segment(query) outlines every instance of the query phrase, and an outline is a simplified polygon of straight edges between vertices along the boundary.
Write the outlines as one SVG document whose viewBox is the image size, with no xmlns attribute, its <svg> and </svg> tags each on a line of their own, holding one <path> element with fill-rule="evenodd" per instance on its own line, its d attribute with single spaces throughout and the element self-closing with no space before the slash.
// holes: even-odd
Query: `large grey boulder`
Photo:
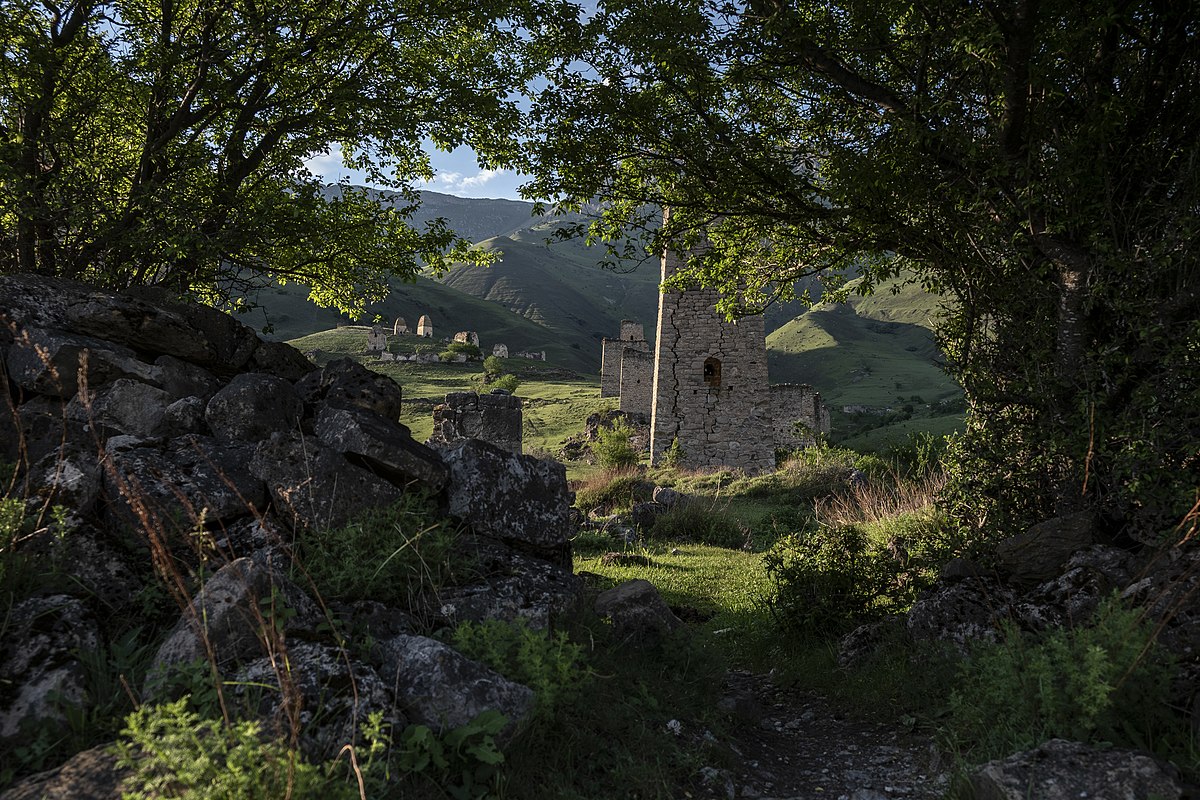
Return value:
<svg viewBox="0 0 1200 800">
<path fill-rule="evenodd" d="M 85 451 L 97 448 L 97 438 L 92 430 L 85 424 L 67 414 L 68 405 L 61 398 L 35 397 L 17 407 L 12 427 L 2 431 L 5 437 L 5 449 L 14 448 L 10 463 L 16 463 L 20 460 L 32 464 L 52 453 L 56 453 L 66 445 Z"/>
<path fill-rule="evenodd" d="M 1025 533 L 1010 537 L 998 543 L 995 554 L 997 566 L 1010 576 L 1010 583 L 1023 588 L 1030 588 L 1056 577 L 1063 566 L 1073 554 L 1096 543 L 1095 518 L 1090 512 L 1079 512 L 1054 518 L 1033 526 Z"/>
<path fill-rule="evenodd" d="M 438 450 L 450 473 L 450 482 L 447 490 L 450 513 L 468 522 L 475 531 L 569 568 L 571 561 L 569 535 L 571 531 L 569 510 L 574 498 L 567 485 L 565 467 L 560 463 L 512 453 L 480 440 L 465 440 Z"/>
<path fill-rule="evenodd" d="M 16 603 L 9 615 L 9 629 L 0 641 L 0 686 L 5 688 L 0 695 L 0 742 L 12 741 L 31 728 L 54 728 L 65 724 L 62 705 L 82 706 L 86 699 L 83 670 L 78 660 L 79 653 L 94 651 L 99 643 L 98 627 L 94 618 L 81 601 L 66 595 L 52 595 L 27 599 Z"/>
<path fill-rule="evenodd" d="M 389 420 L 397 420 L 401 414 L 402 388 L 391 378 L 371 370 L 349 359 L 339 359 L 329 363 L 319 370 L 312 371 L 296 383 L 296 391 L 309 408 L 314 408 L 322 401 L 329 405 L 343 408 L 354 407 L 372 411 Z"/>
<path fill-rule="evenodd" d="M 983 640 L 994 642 L 999 639 L 999 625 L 1001 620 L 1009 618 L 1015 598 L 1012 590 L 1005 585 L 987 578 L 966 578 L 948 585 L 940 584 L 927 591 L 909 610 L 906 622 L 908 633 L 915 640 L 936 640 L 948 642 L 965 652 L 973 641 Z"/>
<path fill-rule="evenodd" d="M 91 424 L 101 430 L 143 438 L 149 438 L 160 434 L 166 410 L 174 400 L 168 392 L 147 383 L 125 378 L 121 378 L 97 390 L 85 408 L 77 395 L 68 408 L 68 413 Z"/>
<path fill-rule="evenodd" d="M 77 753 L 64 763 L 52 769 L 25 778 L 0 795 L 0 800 L 120 800 L 122 795 L 121 784 L 127 772 L 117 767 L 117 758 L 110 745 L 105 744 Z"/>
<path fill-rule="evenodd" d="M 477 543 L 476 548 L 464 547 L 464 555 L 471 560 L 478 575 L 467 584 L 443 589 L 438 593 L 438 613 L 450 626 L 466 621 L 480 622 L 488 620 L 523 621 L 534 629 L 545 630 L 556 620 L 565 617 L 578 608 L 584 591 L 583 583 L 568 569 L 544 560 L 508 550 L 503 547 Z"/>
<path fill-rule="evenodd" d="M 73 442 L 67 442 L 60 448 L 45 455 L 29 469 L 22 486 L 23 492 L 30 500 L 34 513 L 52 506 L 61 506 L 77 516 L 89 513 L 100 495 L 103 482 L 102 468 L 95 447 L 85 448 Z"/>
<path fill-rule="evenodd" d="M 401 635 L 381 643 L 380 650 L 382 678 L 394 689 L 397 701 L 412 720 L 439 731 L 461 727 L 486 710 L 498 710 L 508 718 L 510 732 L 532 712 L 535 699 L 533 690 L 509 680 L 484 665 L 472 660 L 445 644 L 428 637 Z"/>
<path fill-rule="evenodd" d="M 164 390 L 174 399 L 192 396 L 198 397 L 205 401 L 221 388 L 223 382 L 207 369 L 170 355 L 160 355 L 154 361 L 153 383 Z"/>
<path fill-rule="evenodd" d="M 91 389 L 121 378 L 149 381 L 154 376 L 153 368 L 137 359 L 131 350 L 103 339 L 38 328 L 27 328 L 14 342 L 7 354 L 7 370 L 12 381 L 29 392 L 70 399 L 78 392 L 81 373 Z"/>
<path fill-rule="evenodd" d="M 311 630 L 320 615 L 315 603 L 301 590 L 283 576 L 265 568 L 251 558 L 243 557 L 226 564 L 210 577 L 159 648 L 147 677 L 147 696 L 156 695 L 173 667 L 201 660 L 214 659 L 219 667 L 261 655 L 266 645 L 267 634 L 280 629 L 286 634 Z"/>
<path fill-rule="evenodd" d="M 414 440 L 407 427 L 369 411 L 355 407 L 344 408 L 325 406 L 319 411 L 314 428 L 316 434 L 325 444 L 349 456 L 378 474 L 400 486 L 416 481 L 436 492 L 444 486 L 448 478 L 448 471 L 436 452 Z"/>
<path fill-rule="evenodd" d="M 223 442 L 251 443 L 267 439 L 274 433 L 294 430 L 298 428 L 303 409 L 302 403 L 290 384 L 281 378 L 261 373 L 244 373 L 235 377 L 208 401 L 205 412 L 206 421 L 216 437 Z"/>
<path fill-rule="evenodd" d="M 1016 754 L 1006 759 L 988 762 L 975 770 L 970 779 L 974 800 L 1076 800 L 1080 798 L 1101 800 L 1178 800 L 1183 794 L 1176 770 L 1145 753 L 1117 748 L 1099 750 L 1077 742 L 1053 739 L 1032 750 Z"/>
<path fill-rule="evenodd" d="M 313 363 L 294 347 L 284 342 L 263 340 L 259 342 L 247 366 L 251 371 L 271 374 L 292 382 L 298 381 L 314 369 Z"/>
<path fill-rule="evenodd" d="M 104 489 L 110 510 L 126 528 L 141 532 L 148 522 L 170 538 L 187 534 L 201 524 L 212 526 L 264 509 L 267 502 L 266 488 L 262 480 L 252 473 L 247 465 L 254 451 L 248 446 L 220 443 L 209 437 L 183 436 L 166 442 L 160 446 L 137 446 L 110 450 L 111 468 L 105 471 Z"/>
<path fill-rule="evenodd" d="M 1131 578 L 1133 563 L 1132 555 L 1121 549 L 1105 545 L 1094 545 L 1075 553 L 1067 562 L 1062 573 L 1022 596 L 1013 605 L 1013 617 L 1025 630 L 1040 631 L 1059 626 L 1073 626 L 1089 622 L 1100 603 L 1114 592 L 1127 586 Z"/>
<path fill-rule="evenodd" d="M 365 510 L 397 503 L 403 495 L 402 489 L 366 469 L 352 464 L 342 454 L 322 443 L 315 437 L 306 437 L 296 431 L 277 435 L 259 444 L 250 463 L 250 470 L 266 483 L 277 511 L 294 525 L 316 529 L 341 526 Z"/>
<path fill-rule="evenodd" d="M 643 644 L 652 644 L 660 641 L 666 636 L 683 625 L 682 621 L 672 612 L 654 586 L 646 580 L 634 579 L 600 593 L 596 598 L 594 608 L 597 615 L 612 622 L 614 635 L 621 639 Z"/>
<path fill-rule="evenodd" d="M 253 660 L 235 672 L 232 694 L 243 702 L 258 700 L 254 712 L 268 723 L 268 728 L 285 734 L 290 730 L 288 712 L 281 699 L 290 695 L 299 699 L 300 751 L 311 761 L 325 761 L 335 758 L 346 744 L 361 744 L 361 727 L 371 713 L 382 712 L 384 721 L 396 735 L 403 731 L 408 721 L 396 708 L 390 686 L 371 666 L 356 660 L 344 649 L 306 641 L 287 641 L 286 651 Z"/>
</svg>

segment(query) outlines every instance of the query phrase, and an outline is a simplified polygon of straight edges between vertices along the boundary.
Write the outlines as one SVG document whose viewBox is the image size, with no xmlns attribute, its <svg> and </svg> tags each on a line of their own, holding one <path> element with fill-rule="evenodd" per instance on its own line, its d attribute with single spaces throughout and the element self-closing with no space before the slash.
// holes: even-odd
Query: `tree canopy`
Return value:
<svg viewBox="0 0 1200 800">
<path fill-rule="evenodd" d="M 491 168 L 512 162 L 521 125 L 520 95 L 556 49 L 558 19 L 574 20 L 574 6 L 540 0 L 135 0 L 10 1 L 0 9 L 0 271 L 25 271 L 76 278 L 114 287 L 151 282 L 222 301 L 263 283 L 297 281 L 310 285 L 315 300 L 353 312 L 383 293 L 388 275 L 409 276 L 423 264 L 471 257 L 462 241 L 440 223 L 415 230 L 404 222 L 418 200 L 409 183 L 432 173 L 421 143 L 430 141 L 447 148 L 468 143 Z M 348 165 L 367 171 L 371 184 L 397 189 L 397 203 L 384 203 L 346 186 L 330 193 L 304 166 L 306 160 L 338 147 Z"/>
<path fill-rule="evenodd" d="M 535 108 L 538 136 L 531 145 L 538 166 L 529 190 L 575 210 L 600 199 L 604 212 L 589 233 L 611 241 L 632 226 L 651 229 L 652 245 L 692 252 L 677 281 L 723 288 L 727 312 L 753 310 L 812 274 L 832 285 L 860 271 L 867 287 L 907 269 L 949 299 L 952 312 L 942 334 L 953 372 L 963 382 L 972 408 L 948 502 L 976 526 L 1000 528 L 1079 508 L 1095 509 L 1119 525 L 1160 532 L 1191 508 L 1200 479 L 1200 271 L 1196 257 L 1200 171 L 1200 26 L 1193 4 L 1137 0 L 1099 4 L 1052 0 L 808 2 L 804 0 L 612 0 L 588 21 L 587 44 L 557 74 Z M 671 214 L 660 230 L 652 229 L 664 206 Z"/>
</svg>

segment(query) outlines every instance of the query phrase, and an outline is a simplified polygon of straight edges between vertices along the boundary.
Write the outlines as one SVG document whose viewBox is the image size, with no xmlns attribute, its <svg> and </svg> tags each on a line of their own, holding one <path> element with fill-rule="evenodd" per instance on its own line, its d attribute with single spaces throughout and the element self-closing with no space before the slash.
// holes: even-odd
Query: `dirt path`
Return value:
<svg viewBox="0 0 1200 800">
<path fill-rule="evenodd" d="M 731 769 L 706 768 L 704 794 L 711 798 L 774 800 L 808 800 L 816 798 L 832 800 L 932 800 L 943 796 L 948 781 L 930 739 L 889 725 L 850 719 L 837 713 L 820 698 L 804 690 L 775 686 L 768 676 L 736 671 L 729 673 L 723 705 L 735 718 L 731 745 L 736 763 Z"/>
</svg>

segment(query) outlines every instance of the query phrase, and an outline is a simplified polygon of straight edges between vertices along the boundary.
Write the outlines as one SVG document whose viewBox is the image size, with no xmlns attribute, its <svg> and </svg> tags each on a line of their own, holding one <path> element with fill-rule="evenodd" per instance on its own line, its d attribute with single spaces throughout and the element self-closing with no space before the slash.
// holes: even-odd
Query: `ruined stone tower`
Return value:
<svg viewBox="0 0 1200 800">
<path fill-rule="evenodd" d="M 655 354 L 651 438 L 651 463 L 659 463 L 672 442 L 678 439 L 684 467 L 731 466 L 755 472 L 774 468 L 775 433 L 773 429 L 763 318 L 755 315 L 730 322 L 716 311 L 717 290 L 693 288 L 685 292 L 671 291 L 660 295 Z M 669 251 L 662 259 L 662 278 L 664 282 L 680 268 L 680 258 Z"/>
<path fill-rule="evenodd" d="M 601 397 L 615 397 L 621 394 L 623 352 L 630 349 L 648 354 L 650 347 L 645 338 L 643 325 L 632 320 L 621 320 L 619 338 L 615 339 L 606 338 L 602 340 L 601 385 Z"/>
</svg>

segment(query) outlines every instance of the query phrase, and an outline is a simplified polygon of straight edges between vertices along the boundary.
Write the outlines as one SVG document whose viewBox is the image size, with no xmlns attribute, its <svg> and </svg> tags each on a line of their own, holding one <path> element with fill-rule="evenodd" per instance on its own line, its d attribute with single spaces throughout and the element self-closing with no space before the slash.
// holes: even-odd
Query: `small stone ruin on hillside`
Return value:
<svg viewBox="0 0 1200 800">
<path fill-rule="evenodd" d="M 394 323 L 393 330 L 393 335 L 398 336 L 407 335 L 409 331 L 406 321 L 403 317 L 397 317 Z"/>
<path fill-rule="evenodd" d="M 480 340 L 477 332 L 473 331 L 461 331 L 454 334 L 453 341 L 459 343 L 469 344 L 478 347 Z"/>
<path fill-rule="evenodd" d="M 493 346 L 492 355 L 499 358 L 508 358 L 509 354 L 508 347 L 504 344 L 498 343 Z"/>
<path fill-rule="evenodd" d="M 713 466 L 739 467 L 752 472 L 773 469 L 776 451 L 811 446 L 831 429 L 829 411 L 813 387 L 800 384 L 769 385 L 763 316 L 759 315 L 729 321 L 716 311 L 717 291 L 692 287 L 685 292 L 673 291 L 661 294 L 655 347 L 652 351 L 638 322 L 622 320 L 619 338 L 602 340 L 601 397 L 618 397 L 621 412 L 651 415 L 651 463 L 658 463 L 676 440 L 682 453 L 681 467 L 695 468 Z M 663 282 L 677 271 L 681 263 L 677 254 L 667 253 L 662 260 Z"/>
</svg>

